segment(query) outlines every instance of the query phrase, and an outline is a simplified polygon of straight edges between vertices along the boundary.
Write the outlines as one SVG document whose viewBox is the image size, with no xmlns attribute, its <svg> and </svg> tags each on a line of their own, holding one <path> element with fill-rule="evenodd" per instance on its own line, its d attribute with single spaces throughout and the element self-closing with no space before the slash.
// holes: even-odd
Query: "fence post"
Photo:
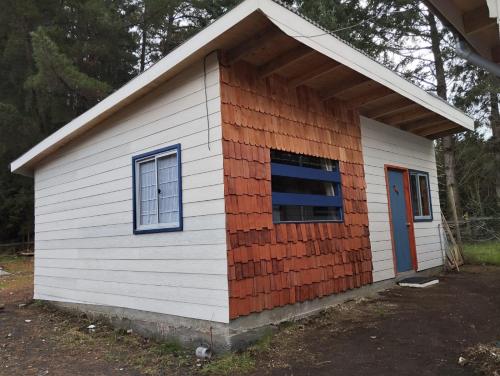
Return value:
<svg viewBox="0 0 500 376">
<path fill-rule="evenodd" d="M 458 216 L 456 208 L 456 205 L 453 187 L 449 185 L 448 190 L 448 194 L 450 203 L 450 207 L 452 212 L 452 218 L 454 223 L 455 231 L 455 237 L 456 242 L 459 247 L 461 252 L 462 252 L 462 240 L 461 236 L 460 231 Z"/>
</svg>

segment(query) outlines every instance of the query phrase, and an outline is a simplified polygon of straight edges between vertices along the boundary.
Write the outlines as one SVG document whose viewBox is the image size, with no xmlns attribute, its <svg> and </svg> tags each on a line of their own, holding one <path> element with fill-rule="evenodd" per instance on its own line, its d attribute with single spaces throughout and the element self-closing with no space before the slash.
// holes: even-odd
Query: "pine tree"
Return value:
<svg viewBox="0 0 500 376">
<path fill-rule="evenodd" d="M 26 89 L 34 94 L 33 100 L 41 129 L 43 133 L 54 130 L 52 126 L 66 122 L 94 104 L 111 91 L 111 86 L 79 71 L 66 55 L 60 52 L 59 48 L 49 37 L 44 29 L 40 27 L 36 31 L 31 33 L 34 59 L 37 72 L 28 78 L 25 84 Z"/>
<path fill-rule="evenodd" d="M 477 127 L 485 134 L 482 138 L 486 138 L 485 144 L 488 145 L 489 154 L 489 158 L 494 161 L 496 168 L 489 173 L 488 177 L 495 176 L 493 183 L 495 195 L 493 201 L 489 195 L 484 196 L 484 206 L 488 208 L 495 208 L 496 211 L 500 210 L 500 121 L 498 97 L 500 90 L 500 84 L 497 78 L 493 75 L 484 71 L 480 68 L 467 64 L 454 66 L 453 73 L 456 78 L 453 88 L 455 95 L 454 101 L 456 105 L 473 115 L 476 120 Z M 489 136 L 488 128 L 491 132 L 491 139 Z"/>
<path fill-rule="evenodd" d="M 32 129 L 29 119 L 25 117 L 11 104 L 0 103 L 0 161 L 2 165 L 0 172 L 0 241 L 21 240 L 27 239 L 33 228 L 33 184 L 31 178 L 18 175 L 12 175 L 7 167 L 9 162 L 18 157 L 20 150 L 25 150 L 36 141 L 40 137 L 40 133 Z"/>
<path fill-rule="evenodd" d="M 194 0 L 190 1 L 176 0 L 144 0 L 136 3 L 134 13 L 134 22 L 137 36 L 140 41 L 139 58 L 140 63 L 139 70 L 143 71 L 150 65 L 163 57 L 188 38 L 220 16 L 229 9 L 238 4 L 241 0 Z"/>
</svg>

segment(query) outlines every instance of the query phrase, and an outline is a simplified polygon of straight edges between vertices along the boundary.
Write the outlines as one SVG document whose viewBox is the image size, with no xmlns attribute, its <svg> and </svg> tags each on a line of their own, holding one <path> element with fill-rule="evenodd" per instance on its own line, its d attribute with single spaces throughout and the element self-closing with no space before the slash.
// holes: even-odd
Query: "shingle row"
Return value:
<svg viewBox="0 0 500 376">
<path fill-rule="evenodd" d="M 313 90 L 302 87 L 291 89 L 283 78 L 276 76 L 260 79 L 256 68 L 244 63 L 238 63 L 232 66 L 221 66 L 222 121 L 227 241 L 228 270 L 231 319 L 268 309 L 318 298 L 361 286 L 372 282 L 372 267 L 367 215 L 366 194 L 358 114 L 341 103 L 324 103 Z M 300 223 L 274 224 L 272 218 L 272 203 L 270 149 L 276 149 L 339 160 L 342 184 L 344 219 L 342 223 Z"/>
</svg>

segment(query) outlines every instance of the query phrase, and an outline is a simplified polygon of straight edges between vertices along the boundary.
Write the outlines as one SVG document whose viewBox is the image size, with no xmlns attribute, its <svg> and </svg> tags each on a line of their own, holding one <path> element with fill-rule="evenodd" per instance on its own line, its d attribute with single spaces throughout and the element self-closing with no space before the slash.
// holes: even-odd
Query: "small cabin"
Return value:
<svg viewBox="0 0 500 376">
<path fill-rule="evenodd" d="M 444 101 L 419 88 L 282 4 L 269 0 L 246 0 L 166 56 L 152 67 L 31 149 L 10 165 L 13 172 L 33 177 L 35 185 L 35 278 L 34 297 L 63 307 L 107 317 L 118 326 L 133 327 L 147 335 L 176 338 L 187 343 L 208 342 L 211 336 L 219 348 L 238 347 L 254 339 L 265 326 L 311 314 L 353 296 L 363 296 L 391 285 L 397 277 L 441 267 L 443 260 L 440 229 L 440 210 L 434 144 L 436 138 L 474 128 L 472 119 Z"/>
</svg>

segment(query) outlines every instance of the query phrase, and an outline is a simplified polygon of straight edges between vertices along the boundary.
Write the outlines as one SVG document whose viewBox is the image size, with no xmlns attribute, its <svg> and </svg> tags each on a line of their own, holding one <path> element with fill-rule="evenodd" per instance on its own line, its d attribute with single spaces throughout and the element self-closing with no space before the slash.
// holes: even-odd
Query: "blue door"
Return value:
<svg viewBox="0 0 500 376">
<path fill-rule="evenodd" d="M 393 237 L 396 259 L 396 266 L 397 272 L 404 272 L 412 269 L 411 250 L 410 251 L 409 225 L 407 221 L 407 208 L 405 196 L 404 181 L 404 175 L 402 171 L 394 170 L 388 170 L 388 178 L 390 197 L 390 205 L 392 225 Z"/>
</svg>

